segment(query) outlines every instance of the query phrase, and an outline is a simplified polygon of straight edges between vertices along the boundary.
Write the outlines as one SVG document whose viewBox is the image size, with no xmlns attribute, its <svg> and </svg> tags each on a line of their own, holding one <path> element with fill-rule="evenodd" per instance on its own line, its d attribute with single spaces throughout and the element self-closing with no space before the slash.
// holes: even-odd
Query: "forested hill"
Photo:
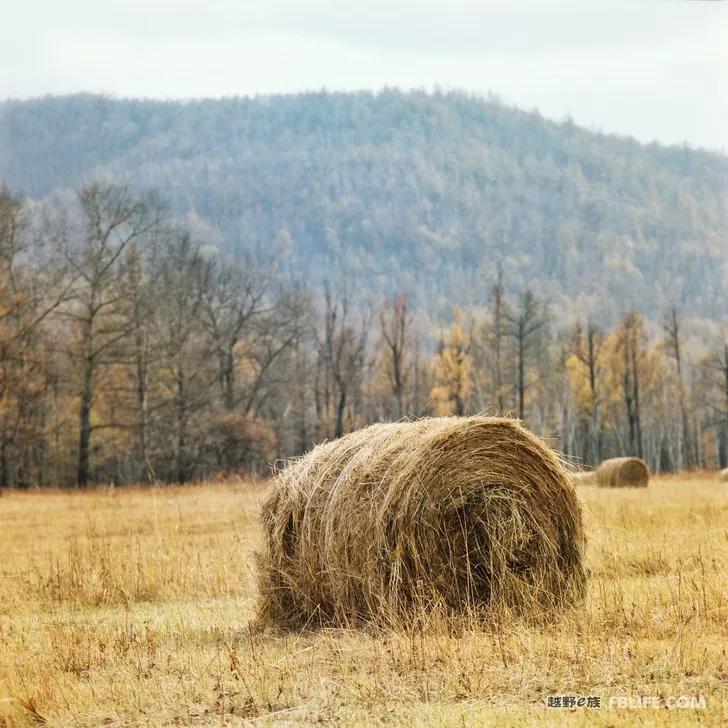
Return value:
<svg viewBox="0 0 728 728">
<path fill-rule="evenodd" d="M 0 180 L 14 191 L 36 199 L 96 177 L 159 189 L 177 215 L 186 218 L 202 240 L 233 253 L 276 254 L 309 283 L 346 278 L 358 295 L 375 297 L 404 290 L 433 316 L 445 315 L 454 305 L 482 305 L 497 264 L 501 261 L 510 289 L 534 288 L 562 315 L 586 310 L 607 323 L 632 303 L 653 319 L 674 302 L 686 312 L 705 319 L 724 317 L 728 306 L 728 226 L 726 214 L 728 158 L 687 148 L 643 145 L 626 138 L 599 134 L 464 94 L 386 93 L 325 93 L 181 102 L 121 100 L 85 95 L 0 103 Z"/>
</svg>

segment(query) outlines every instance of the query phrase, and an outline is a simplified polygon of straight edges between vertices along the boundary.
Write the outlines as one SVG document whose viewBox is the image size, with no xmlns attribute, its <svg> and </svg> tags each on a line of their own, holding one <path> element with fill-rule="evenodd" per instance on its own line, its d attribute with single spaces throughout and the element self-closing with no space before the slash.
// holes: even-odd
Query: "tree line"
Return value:
<svg viewBox="0 0 728 728">
<path fill-rule="evenodd" d="M 655 471 L 728 465 L 728 337 L 715 336 L 696 361 L 685 353 L 685 322 L 677 309 L 666 310 L 661 331 L 649 333 L 641 313 L 630 309 L 610 331 L 589 320 L 558 321 L 548 303 L 531 290 L 511 291 L 502 269 L 493 270 L 479 309 L 455 310 L 449 322 L 434 331 L 404 293 L 365 304 L 340 282 L 329 281 L 319 290 L 308 290 L 276 253 L 233 261 L 214 253 L 171 216 L 157 195 L 97 182 L 39 204 L 26 202 L 0 189 L 0 487 L 143 482 L 185 482 L 231 472 L 266 473 L 271 463 L 302 453 L 316 443 L 381 419 L 484 412 L 517 416 L 571 458 L 592 465 L 611 455 L 632 454 L 644 457 Z"/>
</svg>

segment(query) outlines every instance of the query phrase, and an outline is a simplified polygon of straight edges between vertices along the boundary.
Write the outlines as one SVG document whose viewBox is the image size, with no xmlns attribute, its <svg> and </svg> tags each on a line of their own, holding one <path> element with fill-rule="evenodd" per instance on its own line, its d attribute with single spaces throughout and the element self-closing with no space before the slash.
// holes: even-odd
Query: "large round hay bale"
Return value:
<svg viewBox="0 0 728 728">
<path fill-rule="evenodd" d="M 260 622 L 281 627 L 387 625 L 413 624 L 418 616 L 440 613 L 482 619 L 506 612 L 544 616 L 581 598 L 585 590 L 584 543 L 581 504 L 557 455 L 514 420 L 476 416 L 425 419 L 412 422 L 374 425 L 317 447 L 279 472 L 261 512 L 268 547 L 259 557 Z"/>
<path fill-rule="evenodd" d="M 719 474 L 719 480 L 724 482 L 728 482 L 728 468 L 724 468 L 726 469 L 721 470 Z"/>
<path fill-rule="evenodd" d="M 620 487 L 624 486 L 641 487 L 647 487 L 649 479 L 649 469 L 647 465 L 640 457 L 620 457 L 604 460 L 596 470 L 596 480 L 598 485 L 604 487 Z"/>
</svg>

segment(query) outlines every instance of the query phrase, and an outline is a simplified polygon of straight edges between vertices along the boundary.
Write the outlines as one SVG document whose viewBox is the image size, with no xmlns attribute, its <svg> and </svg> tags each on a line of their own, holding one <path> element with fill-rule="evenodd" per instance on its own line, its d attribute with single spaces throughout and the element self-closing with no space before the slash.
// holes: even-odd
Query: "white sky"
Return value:
<svg viewBox="0 0 728 728">
<path fill-rule="evenodd" d="M 569 113 L 577 123 L 609 132 L 631 134 L 645 141 L 681 142 L 728 151 L 728 2 L 703 0 L 437 0 L 432 2 L 319 0 L 4 0 L 0 26 L 0 98 L 89 91 L 123 96 L 176 97 L 244 95 L 318 89 L 377 89 L 383 86 L 460 88 L 485 93 L 492 90 L 506 101 L 560 120 Z"/>
</svg>

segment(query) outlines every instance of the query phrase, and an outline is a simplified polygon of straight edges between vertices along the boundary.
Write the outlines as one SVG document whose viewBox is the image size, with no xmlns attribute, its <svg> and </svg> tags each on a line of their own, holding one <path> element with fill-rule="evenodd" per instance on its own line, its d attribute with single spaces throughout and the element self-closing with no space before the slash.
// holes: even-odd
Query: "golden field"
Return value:
<svg viewBox="0 0 728 728">
<path fill-rule="evenodd" d="M 368 634 L 342 630 L 297 634 L 259 632 L 249 626 L 257 601 L 253 553 L 262 540 L 256 516 L 265 483 L 224 483 L 180 488 L 98 489 L 87 492 L 5 492 L 0 500 L 0 726 L 47 724 L 69 726 L 292 724 L 513 725 L 725 724 L 728 719 L 728 484 L 706 476 L 654 478 L 648 489 L 579 488 L 587 513 L 591 578 L 587 603 L 546 627 L 504 623 L 483 631 Z M 609 705 L 610 697 L 704 697 L 706 708 L 619 708 Z M 600 696 L 602 708 L 548 708 L 548 695 Z"/>
</svg>

